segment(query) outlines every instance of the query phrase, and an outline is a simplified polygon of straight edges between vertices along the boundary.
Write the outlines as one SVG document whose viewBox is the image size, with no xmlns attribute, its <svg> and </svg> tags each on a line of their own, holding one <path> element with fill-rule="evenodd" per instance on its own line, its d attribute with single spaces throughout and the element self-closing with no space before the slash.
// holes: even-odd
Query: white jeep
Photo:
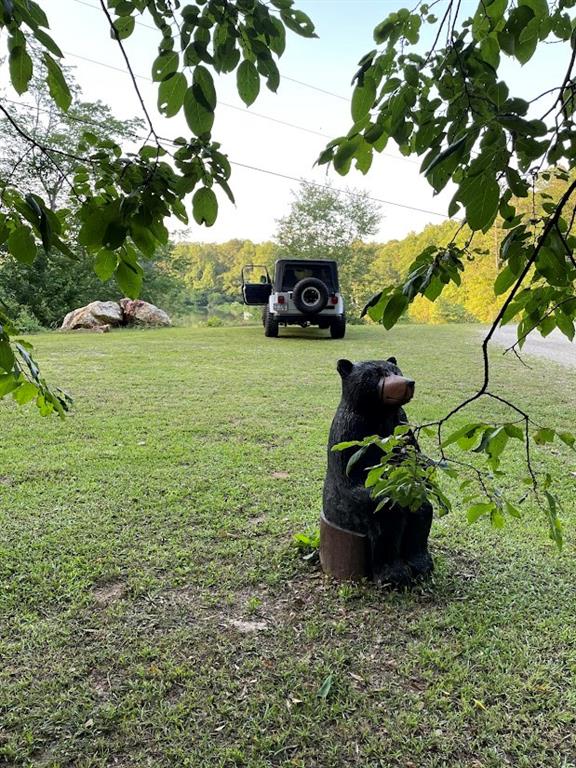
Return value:
<svg viewBox="0 0 576 768">
<path fill-rule="evenodd" d="M 271 280 L 267 268 L 260 265 L 248 265 L 242 269 L 242 293 L 244 303 L 252 306 L 263 305 L 263 323 L 266 337 L 277 337 L 280 325 L 299 325 L 303 327 L 315 325 L 322 329 L 330 329 L 331 338 L 344 338 L 346 323 L 344 303 L 339 291 L 337 264 L 332 260 L 278 259 L 275 264 L 274 279 Z M 258 280 L 253 279 L 259 274 Z"/>
</svg>

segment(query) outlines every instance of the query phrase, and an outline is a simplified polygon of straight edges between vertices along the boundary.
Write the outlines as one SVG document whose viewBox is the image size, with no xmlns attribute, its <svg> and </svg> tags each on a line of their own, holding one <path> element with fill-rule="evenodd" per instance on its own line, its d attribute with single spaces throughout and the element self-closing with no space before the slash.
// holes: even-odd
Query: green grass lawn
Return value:
<svg viewBox="0 0 576 768">
<path fill-rule="evenodd" d="M 538 465 L 554 470 L 566 509 L 566 544 L 560 555 L 549 541 L 543 514 L 527 507 L 524 518 L 496 532 L 483 522 L 468 527 L 460 510 L 434 523 L 431 545 L 437 567 L 433 583 L 409 593 L 387 593 L 372 587 L 333 584 L 301 559 L 290 542 L 294 532 L 315 528 L 319 514 L 328 428 L 339 397 L 336 358 L 371 359 L 396 354 L 405 373 L 417 379 L 417 396 L 407 411 L 413 420 L 436 418 L 474 389 L 482 378 L 477 327 L 402 327 L 389 334 L 378 328 L 351 327 L 344 342 L 283 331 L 279 340 L 265 339 L 261 328 L 181 329 L 35 337 L 37 355 L 51 381 L 64 385 L 75 397 L 75 410 L 66 421 L 40 419 L 33 408 L 19 409 L 8 401 L 0 405 L 0 764 L 12 766 L 259 768 L 278 765 L 305 768 L 576 767 L 575 455 L 552 445 L 538 451 Z M 528 370 L 511 357 L 494 354 L 494 380 L 499 392 L 528 407 L 540 422 L 576 430 L 576 371 L 535 359 Z M 508 461 L 511 498 L 520 497 L 521 456 Z M 316 693 L 329 674 L 333 685 L 324 701 Z"/>
</svg>

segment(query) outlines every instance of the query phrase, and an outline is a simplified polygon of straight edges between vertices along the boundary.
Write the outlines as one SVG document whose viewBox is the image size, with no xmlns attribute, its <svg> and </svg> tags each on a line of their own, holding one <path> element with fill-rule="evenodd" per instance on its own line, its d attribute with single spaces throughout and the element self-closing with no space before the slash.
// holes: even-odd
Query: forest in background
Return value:
<svg viewBox="0 0 576 768">
<path fill-rule="evenodd" d="M 167 310 L 176 322 L 195 323 L 249 322 L 259 320 L 260 310 L 241 304 L 241 270 L 244 265 L 254 263 L 266 265 L 271 273 L 276 258 L 329 258 L 338 261 L 341 286 L 349 322 L 359 321 L 362 308 L 374 293 L 404 279 L 412 262 L 427 246 L 467 245 L 471 233 L 456 220 L 427 226 L 423 231 L 381 244 L 374 241 L 382 215 L 379 205 L 360 190 L 343 190 L 302 180 L 288 212 L 278 219 L 273 241 L 259 243 L 235 238 L 220 244 L 171 240 L 143 261 L 144 279 L 140 297 Z M 94 270 L 94 255 L 81 245 L 82 231 L 72 233 L 74 259 L 56 252 L 47 259 L 41 248 L 32 263 L 14 259 L 4 244 L 0 246 L 0 304 L 23 332 L 58 327 L 69 311 L 95 300 L 116 300 L 122 297 L 116 280 L 101 281 Z M 130 142 L 142 127 L 141 120 L 117 121 L 106 104 L 85 102 L 70 70 L 66 70 L 75 100 L 66 114 L 54 104 L 41 75 L 34 76 L 30 88 L 32 103 L 22 105 L 17 114 L 26 132 L 38 141 L 66 150 L 84 151 L 88 126 L 102 141 Z M 421 323 L 466 322 L 489 322 L 494 318 L 502 299 L 494 295 L 494 281 L 501 268 L 498 262 L 499 247 L 506 234 L 505 223 L 499 218 L 487 233 L 476 232 L 470 245 L 460 288 L 451 283 L 434 303 L 420 296 L 411 304 L 406 320 Z M 45 195 L 51 206 L 71 204 L 70 191 L 64 182 L 66 174 L 74 174 L 74 159 L 59 158 L 60 173 L 39 152 L 30 152 L 22 136 L 14 133 L 8 119 L 0 119 L 0 185 L 15 177 L 26 188 Z M 514 201 L 518 212 L 536 215 L 549 199 L 558 199 L 567 185 L 541 173 L 530 197 Z M 12 164 L 15 155 L 20 158 L 15 169 Z"/>
<path fill-rule="evenodd" d="M 257 320 L 259 311 L 241 304 L 241 271 L 243 266 L 250 263 L 266 265 L 272 275 L 275 260 L 288 255 L 283 247 L 274 242 L 254 243 L 249 240 L 232 239 L 224 243 L 179 242 L 171 243 L 146 264 L 142 298 L 164 308 L 178 321 L 218 323 Z M 118 300 L 121 295 L 114 281 L 101 282 L 93 271 L 91 258 L 80 254 L 74 263 L 64 256 L 47 259 L 41 254 L 31 266 L 22 265 L 0 252 L 0 299 L 15 318 L 23 332 L 58 327 L 67 311 L 95 300 Z M 347 310 L 351 321 L 358 320 L 362 308 L 371 295 L 384 285 L 398 282 L 420 251 L 431 243 L 449 242 L 459 228 L 455 223 L 447 222 L 440 225 L 429 225 L 422 232 L 383 244 L 354 241 L 345 264 L 340 265 L 341 289 L 347 301 Z M 461 289 L 449 286 L 435 304 L 423 299 L 417 300 L 411 308 L 409 320 L 428 323 L 457 322 L 487 322 L 494 314 L 499 304 L 492 287 L 497 271 L 497 246 L 505 234 L 495 226 L 481 241 L 487 252 L 467 263 Z M 462 232 L 457 238 L 466 239 Z"/>
<path fill-rule="evenodd" d="M 471 233 L 456 220 L 427 226 L 424 230 L 383 244 L 359 239 L 358 234 L 372 234 L 380 215 L 361 192 L 348 198 L 330 187 L 319 189 L 304 181 L 295 196 L 291 212 L 279 221 L 275 241 L 256 243 L 249 240 L 232 239 L 224 243 L 170 242 L 144 264 L 145 275 L 141 297 L 165 309 L 177 323 L 206 323 L 214 325 L 230 322 L 251 322 L 259 320 L 260 308 L 248 308 L 241 303 L 241 270 L 247 264 L 265 264 L 272 275 L 275 259 L 291 256 L 301 258 L 334 258 L 338 261 L 341 289 L 346 301 L 349 321 L 359 322 L 362 309 L 371 296 L 384 286 L 401 283 L 413 261 L 428 245 L 467 244 Z M 0 301 L 24 332 L 58 327 L 67 312 L 95 300 L 119 300 L 121 294 L 115 281 L 101 282 L 94 271 L 92 257 L 79 247 L 74 262 L 62 255 L 53 255 L 49 260 L 41 252 L 32 265 L 21 264 L 0 248 Z M 470 244 L 460 287 L 450 284 L 435 303 L 419 296 L 411 305 L 406 320 L 418 323 L 491 322 L 503 298 L 494 294 L 494 282 L 499 271 L 498 252 L 507 231 L 499 218 L 486 233 L 476 232 Z M 552 179 L 537 189 L 529 200 L 523 201 L 528 215 L 542 207 L 550 197 L 558 197 L 564 184 Z"/>
<path fill-rule="evenodd" d="M 275 259 L 288 256 L 284 248 L 273 242 L 255 243 L 248 240 L 232 239 L 222 244 L 191 242 L 171 243 L 146 264 L 142 298 L 162 307 L 178 320 L 192 322 L 245 321 L 259 316 L 259 312 L 241 305 L 241 267 L 250 263 L 266 265 L 272 274 Z M 68 311 L 95 300 L 116 300 L 122 297 L 114 281 L 101 282 L 93 271 L 91 258 L 80 254 L 77 261 L 72 262 L 64 256 L 47 259 L 40 255 L 31 267 L 20 264 L 7 255 L 0 254 L 0 299 L 16 319 L 23 332 L 57 327 Z M 429 244 L 448 243 L 455 234 L 457 241 L 466 241 L 465 229 L 456 236 L 459 225 L 450 221 L 438 225 L 429 225 L 420 233 L 382 244 L 357 241 L 353 243 L 349 257 L 340 269 L 341 290 L 347 301 L 347 310 L 351 321 L 358 320 L 364 303 L 382 286 L 399 282 L 416 256 Z M 461 287 L 449 286 L 435 303 L 419 298 L 411 305 L 408 320 L 424 323 L 465 322 L 489 322 L 499 307 L 499 297 L 494 296 L 493 285 L 498 269 L 497 257 L 499 244 L 507 232 L 495 225 L 487 234 L 474 236 L 474 246 L 486 250 L 481 254 L 474 254 L 466 265 Z"/>
<path fill-rule="evenodd" d="M 272 275 L 275 260 L 287 256 L 286 250 L 274 242 L 254 243 L 249 240 L 230 240 L 224 243 L 171 243 L 146 264 L 142 298 L 162 307 L 179 322 L 243 322 L 259 319 L 259 311 L 241 304 L 241 270 L 245 264 L 265 264 Z M 7 254 L 0 253 L 0 299 L 24 332 L 58 327 L 67 311 L 96 300 L 118 300 L 121 295 L 114 281 L 101 282 L 93 271 L 91 258 L 80 253 L 74 263 L 64 256 L 47 259 L 41 254 L 30 267 L 19 263 Z M 363 305 L 381 286 L 398 282 L 419 252 L 429 244 L 450 240 L 457 230 L 457 225 L 448 222 L 440 225 L 429 225 L 421 233 L 385 243 L 353 242 L 347 263 L 340 266 L 341 289 L 346 299 L 349 318 L 358 321 Z M 409 318 L 416 322 L 436 323 L 447 322 L 487 322 L 493 315 L 498 303 L 492 288 L 497 269 L 496 256 L 502 233 L 495 228 L 483 237 L 488 252 L 467 263 L 461 289 L 448 287 L 441 298 L 433 304 L 425 299 L 417 300 L 411 308 Z"/>
</svg>

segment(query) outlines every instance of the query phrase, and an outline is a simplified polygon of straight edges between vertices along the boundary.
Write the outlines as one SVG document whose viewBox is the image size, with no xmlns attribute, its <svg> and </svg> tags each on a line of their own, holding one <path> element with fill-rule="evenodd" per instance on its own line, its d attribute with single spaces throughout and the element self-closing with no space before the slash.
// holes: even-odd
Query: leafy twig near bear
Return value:
<svg viewBox="0 0 576 768">
<path fill-rule="evenodd" d="M 543 428 L 531 434 L 530 416 L 513 402 L 490 391 L 489 345 L 498 326 L 519 318 L 515 355 L 530 331 L 538 329 L 545 335 L 556 327 L 572 340 L 576 317 L 574 235 L 575 208 L 570 209 L 576 188 L 575 114 L 573 68 L 576 61 L 576 33 L 571 0 L 560 0 L 550 8 L 546 2 L 513 4 L 481 0 L 472 17 L 459 22 L 460 1 L 448 0 L 440 23 L 430 11 L 430 4 L 421 3 L 412 11 L 401 9 L 392 13 L 373 30 L 377 47 L 362 59 L 352 99 L 353 126 L 347 134 L 330 142 L 317 162 L 330 163 L 344 176 L 353 165 L 366 174 L 375 152 L 381 152 L 392 139 L 404 155 L 423 155 L 421 170 L 437 194 L 451 182 L 457 187 L 448 210 L 451 217 L 464 207 L 469 230 L 487 232 L 498 216 L 508 231 L 500 246 L 500 272 L 494 283 L 495 295 L 506 296 L 482 343 L 483 377 L 481 387 L 439 420 L 423 427 L 435 427 L 440 459 L 446 458 L 445 447 L 453 442 L 466 450 L 483 453 L 494 474 L 498 471 L 499 458 L 511 436 L 523 439 L 530 486 L 536 495 L 539 488 L 547 505 L 551 536 L 560 544 L 561 534 L 557 502 L 550 490 L 550 478 L 538 481 L 530 444 L 558 439 L 572 449 L 576 441 L 571 434 Z M 365 312 L 391 329 L 417 296 L 435 301 L 450 282 L 460 287 L 470 241 L 463 248 L 453 239 L 446 245 L 428 246 L 414 261 L 404 282 L 384 288 L 369 301 Z M 560 82 L 528 100 L 512 96 L 499 71 L 504 56 L 525 65 L 550 37 L 571 53 Z M 469 424 L 444 441 L 441 429 L 451 418 L 483 397 L 491 397 L 521 415 L 525 426 L 519 437 L 514 428 Z M 536 210 L 535 180 L 550 181 L 554 175 L 565 186 L 560 194 L 542 193 L 541 213 Z M 432 47 L 426 54 L 420 51 L 422 29 L 426 24 L 435 27 Z M 550 95 L 554 97 L 540 120 L 529 116 L 531 105 Z M 474 513 L 493 515 L 496 507 L 478 502 Z M 444 46 L 439 42 L 445 26 L 449 26 Z M 532 210 L 521 202 L 532 194 Z"/>
</svg>

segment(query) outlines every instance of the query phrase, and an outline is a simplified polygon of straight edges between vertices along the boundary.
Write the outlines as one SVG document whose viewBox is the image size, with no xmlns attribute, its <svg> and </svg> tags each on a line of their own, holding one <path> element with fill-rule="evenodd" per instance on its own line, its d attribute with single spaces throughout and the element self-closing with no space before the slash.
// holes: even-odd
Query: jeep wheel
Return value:
<svg viewBox="0 0 576 768">
<path fill-rule="evenodd" d="M 327 287 L 322 280 L 311 277 L 300 280 L 295 286 L 293 292 L 293 301 L 298 310 L 304 314 L 315 314 L 323 310 L 328 301 L 329 295 Z"/>
<path fill-rule="evenodd" d="M 345 334 L 346 326 L 346 319 L 344 314 L 341 315 L 333 320 L 330 326 L 330 334 L 333 339 L 339 339 L 344 338 Z"/>
<path fill-rule="evenodd" d="M 278 335 L 279 324 L 278 321 L 274 315 L 270 313 L 269 308 L 266 308 L 264 315 L 264 329 L 266 337 L 277 337 Z"/>
</svg>

